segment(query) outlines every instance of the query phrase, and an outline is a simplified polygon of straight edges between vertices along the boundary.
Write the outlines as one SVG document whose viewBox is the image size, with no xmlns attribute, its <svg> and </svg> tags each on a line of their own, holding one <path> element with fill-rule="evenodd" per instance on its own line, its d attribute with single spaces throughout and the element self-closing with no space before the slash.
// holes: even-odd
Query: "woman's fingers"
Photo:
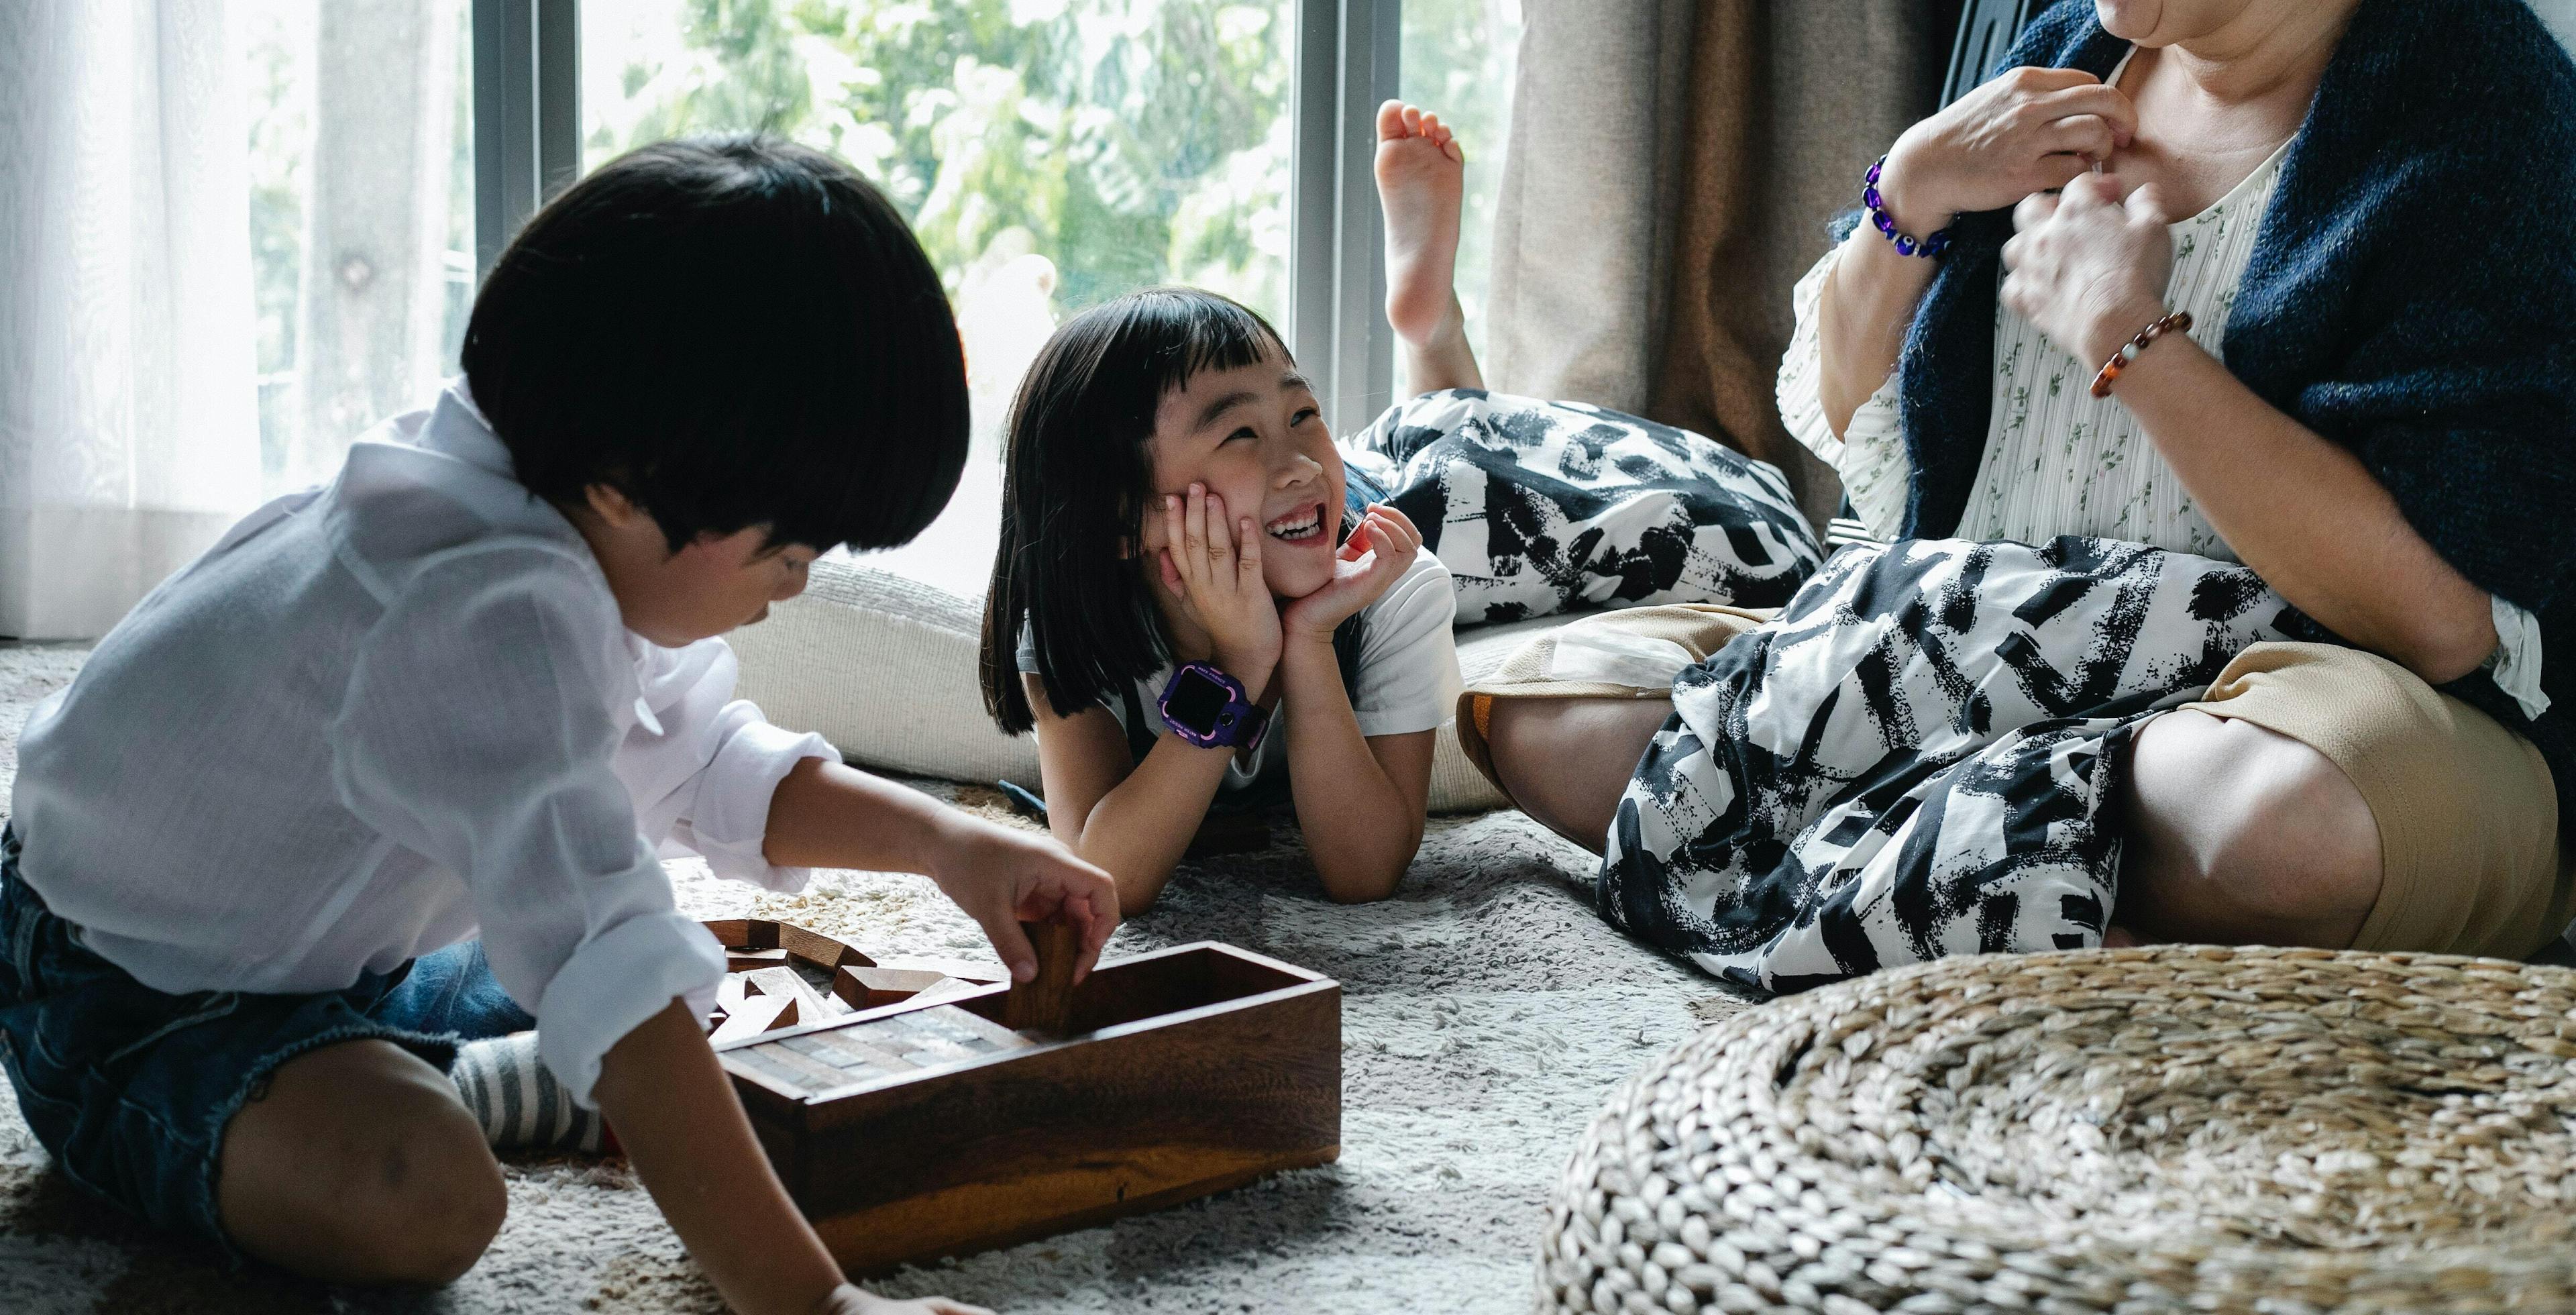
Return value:
<svg viewBox="0 0 2576 1315">
<path fill-rule="evenodd" d="M 2096 161 L 2106 158 L 2118 149 L 2119 143 L 2111 123 L 2101 116 L 2087 114 L 2058 120 L 2046 126 L 2040 137 L 2040 142 L 2050 154 L 2077 155 Z"/>
<path fill-rule="evenodd" d="M 1165 534 L 1164 545 L 1167 559 L 1178 559 L 1187 557 L 1185 516 L 1183 508 L 1183 499 L 1178 495 L 1166 495 L 1164 500 L 1165 506 Z"/>
<path fill-rule="evenodd" d="M 2017 233 L 2026 233 L 2044 222 L 2054 214 L 2060 203 L 2059 195 L 2043 192 L 2034 192 L 2014 207 L 2014 220 Z"/>
<path fill-rule="evenodd" d="M 2149 183 L 2137 188 L 2128 195 L 2123 204 L 2131 219 L 2139 222 L 2163 225 L 2169 222 L 2169 214 L 2157 184 Z"/>
<path fill-rule="evenodd" d="M 2112 130 L 2118 146 L 2126 146 L 2138 130 L 2135 104 L 2126 94 L 2111 86 L 2093 83 L 2067 88 L 2046 94 L 2038 99 L 2039 110 L 2051 120 L 2060 121 L 2077 117 L 2101 118 Z"/>
</svg>

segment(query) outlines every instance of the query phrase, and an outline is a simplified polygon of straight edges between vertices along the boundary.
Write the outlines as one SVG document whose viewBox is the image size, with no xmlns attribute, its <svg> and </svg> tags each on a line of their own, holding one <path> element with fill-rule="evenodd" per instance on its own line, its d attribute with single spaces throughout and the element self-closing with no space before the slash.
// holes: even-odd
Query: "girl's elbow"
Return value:
<svg viewBox="0 0 2576 1315">
<path fill-rule="evenodd" d="M 1384 900 L 1394 894 L 1410 864 L 1414 851 L 1409 848 L 1404 854 L 1391 860 L 1329 864 L 1318 861 L 1318 874 L 1327 899 L 1340 904 L 1360 904 Z"/>
</svg>

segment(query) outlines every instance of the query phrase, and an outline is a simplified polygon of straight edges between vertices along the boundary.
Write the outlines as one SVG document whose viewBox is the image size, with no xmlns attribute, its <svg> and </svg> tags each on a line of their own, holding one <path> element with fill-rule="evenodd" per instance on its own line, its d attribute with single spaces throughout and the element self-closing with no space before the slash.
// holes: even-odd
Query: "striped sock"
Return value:
<svg viewBox="0 0 2576 1315">
<path fill-rule="evenodd" d="M 597 1111 L 579 1107 L 539 1059 L 536 1031 L 528 1031 L 460 1044 L 450 1074 L 465 1104 L 480 1123 L 490 1144 L 497 1149 L 540 1148 L 595 1155 L 601 1152 L 607 1126 Z"/>
</svg>

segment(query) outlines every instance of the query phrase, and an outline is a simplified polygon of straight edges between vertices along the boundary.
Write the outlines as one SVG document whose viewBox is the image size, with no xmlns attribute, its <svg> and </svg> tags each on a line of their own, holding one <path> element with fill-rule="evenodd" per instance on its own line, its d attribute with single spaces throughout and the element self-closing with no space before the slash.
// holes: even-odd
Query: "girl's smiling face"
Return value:
<svg viewBox="0 0 2576 1315">
<path fill-rule="evenodd" d="M 1259 543 L 1264 579 L 1273 595 L 1292 598 L 1307 596 L 1333 579 L 1344 509 L 1344 468 L 1308 382 L 1274 348 L 1252 365 L 1201 370 L 1160 399 L 1150 445 L 1154 496 L 1142 521 L 1143 565 L 1150 574 L 1165 540 L 1161 496 L 1183 495 L 1196 483 L 1223 500 L 1229 535 L 1238 519 L 1251 518 Z"/>
</svg>

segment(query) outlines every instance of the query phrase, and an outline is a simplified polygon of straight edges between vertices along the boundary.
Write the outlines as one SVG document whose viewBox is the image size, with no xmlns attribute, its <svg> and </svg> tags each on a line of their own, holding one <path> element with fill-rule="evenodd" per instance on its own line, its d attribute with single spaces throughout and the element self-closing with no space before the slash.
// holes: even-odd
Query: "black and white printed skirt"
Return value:
<svg viewBox="0 0 2576 1315">
<path fill-rule="evenodd" d="M 2139 545 L 2068 536 L 2043 545 L 1929 540 L 1844 549 L 1767 622 L 1675 678 L 1672 714 L 1652 741 L 1619 805 L 1595 891 L 1602 914 L 1622 929 L 1744 987 L 1786 993 L 1888 967 L 1959 954 L 2098 946 L 2115 896 L 2120 834 L 2104 810 L 2114 797 L 2124 744 L 2146 718 L 2197 698 L 2240 649 L 2284 635 L 2285 604 L 2246 567 Z"/>
</svg>

